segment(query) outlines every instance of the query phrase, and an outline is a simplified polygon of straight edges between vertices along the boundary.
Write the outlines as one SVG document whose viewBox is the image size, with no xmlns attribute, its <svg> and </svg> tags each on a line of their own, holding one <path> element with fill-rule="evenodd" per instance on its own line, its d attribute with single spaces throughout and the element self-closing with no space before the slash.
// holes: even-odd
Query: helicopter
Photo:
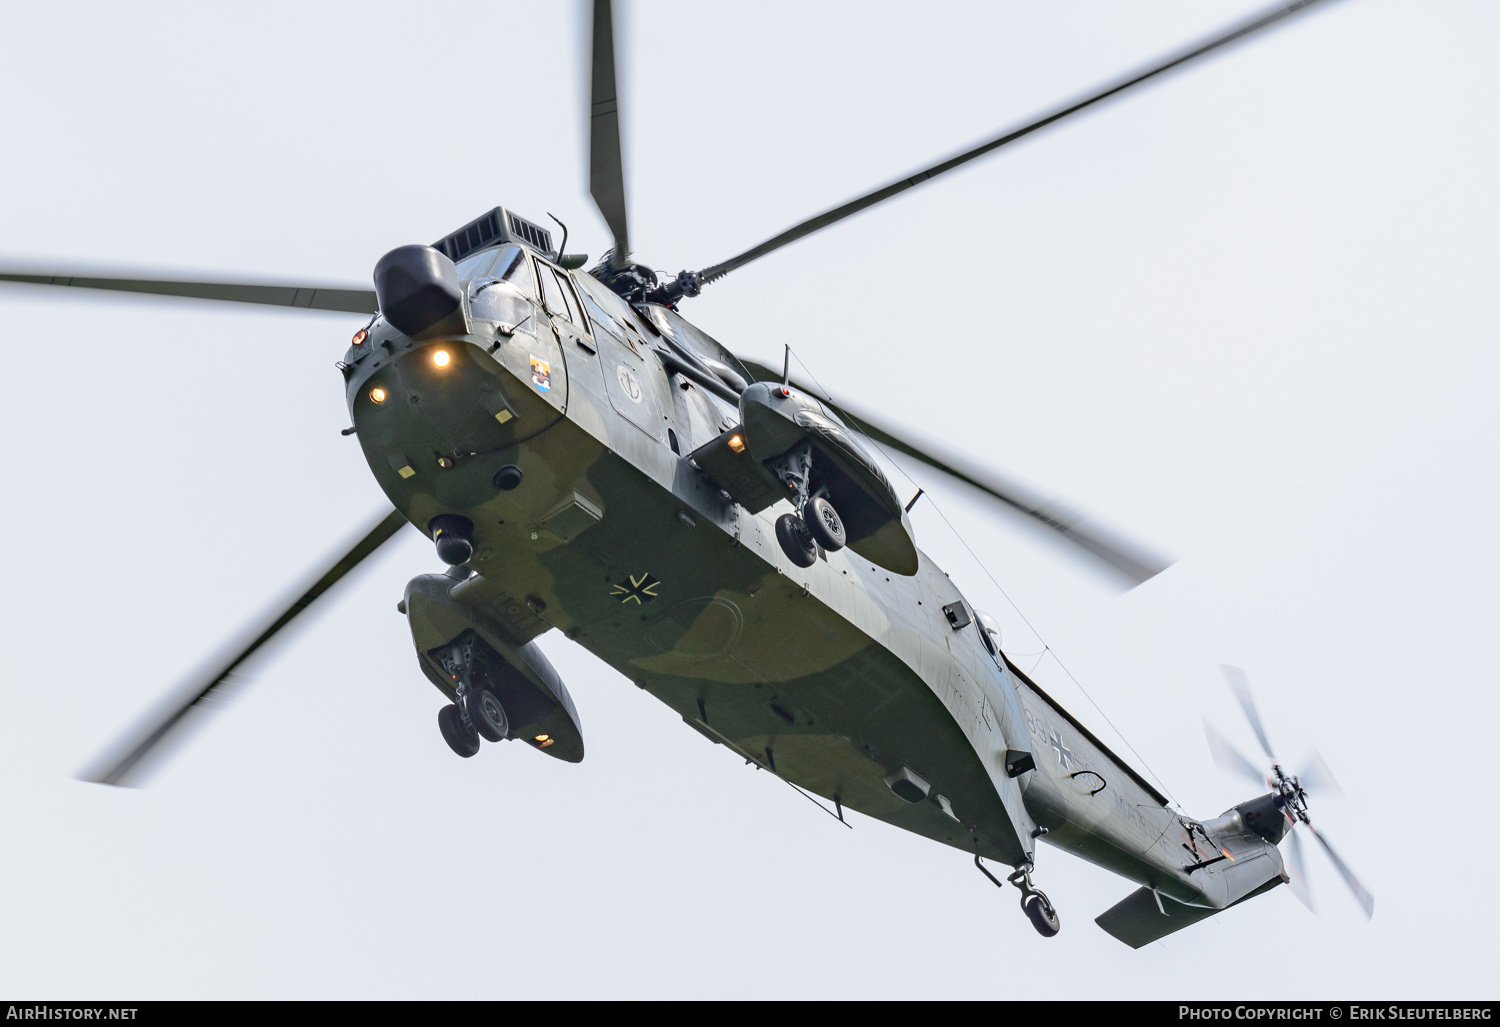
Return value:
<svg viewBox="0 0 1500 1027">
<path fill-rule="evenodd" d="M 1015 868 L 1028 916 L 1055 934 L 1056 911 L 1028 879 L 1038 837 L 1073 849 L 1150 887 L 1157 911 L 1222 908 L 1279 878 L 1275 842 L 1227 823 L 1184 827 L 1164 799 L 1008 662 L 990 625 L 918 550 L 900 498 L 865 451 L 868 439 L 952 471 L 1138 581 L 1161 564 L 986 475 L 932 458 L 885 427 L 777 370 L 742 360 L 686 321 L 678 308 L 735 268 L 949 169 L 951 161 L 813 219 L 727 262 L 665 281 L 631 258 L 624 205 L 608 3 L 595 5 L 590 184 L 615 240 L 611 254 L 591 272 L 539 223 L 498 207 L 429 246 L 398 249 L 377 264 L 374 292 L 220 284 L 58 279 L 50 283 L 342 310 L 372 317 L 345 352 L 342 371 L 355 435 L 376 478 L 397 507 L 247 650 L 247 656 L 408 522 L 428 534 L 449 571 L 413 580 L 402 600 L 424 674 L 449 701 L 438 714 L 444 740 L 462 756 L 489 742 L 515 738 L 564 761 L 583 758 L 578 710 L 532 640 L 554 626 L 652 692 L 708 738 L 823 798 Z M 174 727 L 159 724 L 99 777 L 117 783 Z M 1160 66 L 1151 76 L 1281 20 L 1280 13 Z M 961 157 L 967 161 L 1082 108 L 1078 104 Z M 193 703 L 211 694 L 237 662 L 195 692 Z M 1153 860 L 1126 860 L 1122 850 L 1153 851 Z"/>
</svg>

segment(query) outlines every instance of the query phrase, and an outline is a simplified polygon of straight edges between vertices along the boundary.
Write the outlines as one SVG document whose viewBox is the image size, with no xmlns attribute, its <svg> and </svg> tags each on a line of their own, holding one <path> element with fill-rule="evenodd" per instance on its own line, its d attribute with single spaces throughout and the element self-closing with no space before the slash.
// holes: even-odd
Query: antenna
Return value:
<svg viewBox="0 0 1500 1027">
<path fill-rule="evenodd" d="M 557 260 L 560 265 L 563 261 L 568 233 L 567 226 L 552 214 L 549 211 L 547 216 L 556 222 L 562 230 L 562 238 L 559 246 L 557 250 Z"/>
</svg>

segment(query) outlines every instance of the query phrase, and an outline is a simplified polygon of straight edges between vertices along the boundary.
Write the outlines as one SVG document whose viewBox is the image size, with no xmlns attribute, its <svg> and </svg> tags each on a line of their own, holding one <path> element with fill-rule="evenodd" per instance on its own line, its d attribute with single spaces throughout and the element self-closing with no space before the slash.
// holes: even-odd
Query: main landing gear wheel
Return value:
<svg viewBox="0 0 1500 1027">
<path fill-rule="evenodd" d="M 486 688 L 474 688 L 464 697 L 465 711 L 474 728 L 481 737 L 490 742 L 500 742 L 508 736 L 508 718 L 501 704 L 493 692 Z"/>
<path fill-rule="evenodd" d="M 1042 893 L 1035 893 L 1023 900 L 1023 909 L 1038 933 L 1044 937 L 1053 937 L 1060 932 L 1060 918 L 1054 908 Z"/>
<path fill-rule="evenodd" d="M 438 713 L 438 724 L 443 737 L 449 746 L 457 755 L 467 758 L 476 754 L 480 747 L 480 738 L 478 732 L 466 722 L 458 706 L 450 704 L 441 708 Z"/>
<path fill-rule="evenodd" d="M 828 552 L 834 552 L 843 548 L 847 541 L 846 532 L 840 516 L 832 504 L 824 497 L 819 496 L 808 500 L 802 511 L 804 524 L 815 540 Z"/>
<path fill-rule="evenodd" d="M 777 538 L 784 552 L 795 565 L 805 568 L 813 566 L 817 559 L 817 545 L 806 524 L 795 514 L 785 514 L 778 518 L 775 528 Z"/>
</svg>

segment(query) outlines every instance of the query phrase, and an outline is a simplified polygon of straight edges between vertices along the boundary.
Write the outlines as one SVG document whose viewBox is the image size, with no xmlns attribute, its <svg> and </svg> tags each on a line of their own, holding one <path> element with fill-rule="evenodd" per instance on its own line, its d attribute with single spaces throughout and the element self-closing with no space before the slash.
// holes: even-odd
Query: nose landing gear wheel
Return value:
<svg viewBox="0 0 1500 1027">
<path fill-rule="evenodd" d="M 847 541 L 845 528 L 838 513 L 832 504 L 826 498 L 819 496 L 809 500 L 803 509 L 803 519 L 806 526 L 816 541 L 828 552 L 834 552 L 843 548 Z"/>
<path fill-rule="evenodd" d="M 1038 933 L 1044 937 L 1053 937 L 1060 932 L 1060 919 L 1055 909 L 1045 897 L 1038 892 L 1025 899 L 1023 909 Z"/>
<path fill-rule="evenodd" d="M 438 713 L 438 724 L 444 740 L 457 755 L 467 758 L 476 754 L 480 747 L 479 733 L 466 723 L 458 706 L 450 704 L 441 708 Z"/>
<path fill-rule="evenodd" d="M 493 692 L 486 688 L 476 688 L 468 692 L 464 699 L 465 707 L 470 722 L 481 737 L 491 742 L 499 742 L 508 736 L 508 718 L 501 704 Z"/>
<path fill-rule="evenodd" d="M 796 514 L 785 514 L 778 518 L 775 528 L 777 538 L 784 552 L 795 565 L 805 568 L 813 566 L 817 559 L 817 549 L 816 544 L 805 523 Z"/>
</svg>

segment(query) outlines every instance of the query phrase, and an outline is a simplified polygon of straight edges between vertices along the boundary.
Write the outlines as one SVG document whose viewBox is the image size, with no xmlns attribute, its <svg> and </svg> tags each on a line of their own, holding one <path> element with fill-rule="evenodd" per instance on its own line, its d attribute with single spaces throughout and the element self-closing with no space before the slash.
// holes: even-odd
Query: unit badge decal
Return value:
<svg viewBox="0 0 1500 1027">
<path fill-rule="evenodd" d="M 658 597 L 656 590 L 662 583 L 648 572 L 638 575 L 629 575 L 627 583 L 612 585 L 611 596 L 619 596 L 622 604 L 633 602 L 639 605 Z"/>
<path fill-rule="evenodd" d="M 539 392 L 547 392 L 550 388 L 550 363 L 533 355 L 529 358 L 533 383 Z"/>
</svg>

